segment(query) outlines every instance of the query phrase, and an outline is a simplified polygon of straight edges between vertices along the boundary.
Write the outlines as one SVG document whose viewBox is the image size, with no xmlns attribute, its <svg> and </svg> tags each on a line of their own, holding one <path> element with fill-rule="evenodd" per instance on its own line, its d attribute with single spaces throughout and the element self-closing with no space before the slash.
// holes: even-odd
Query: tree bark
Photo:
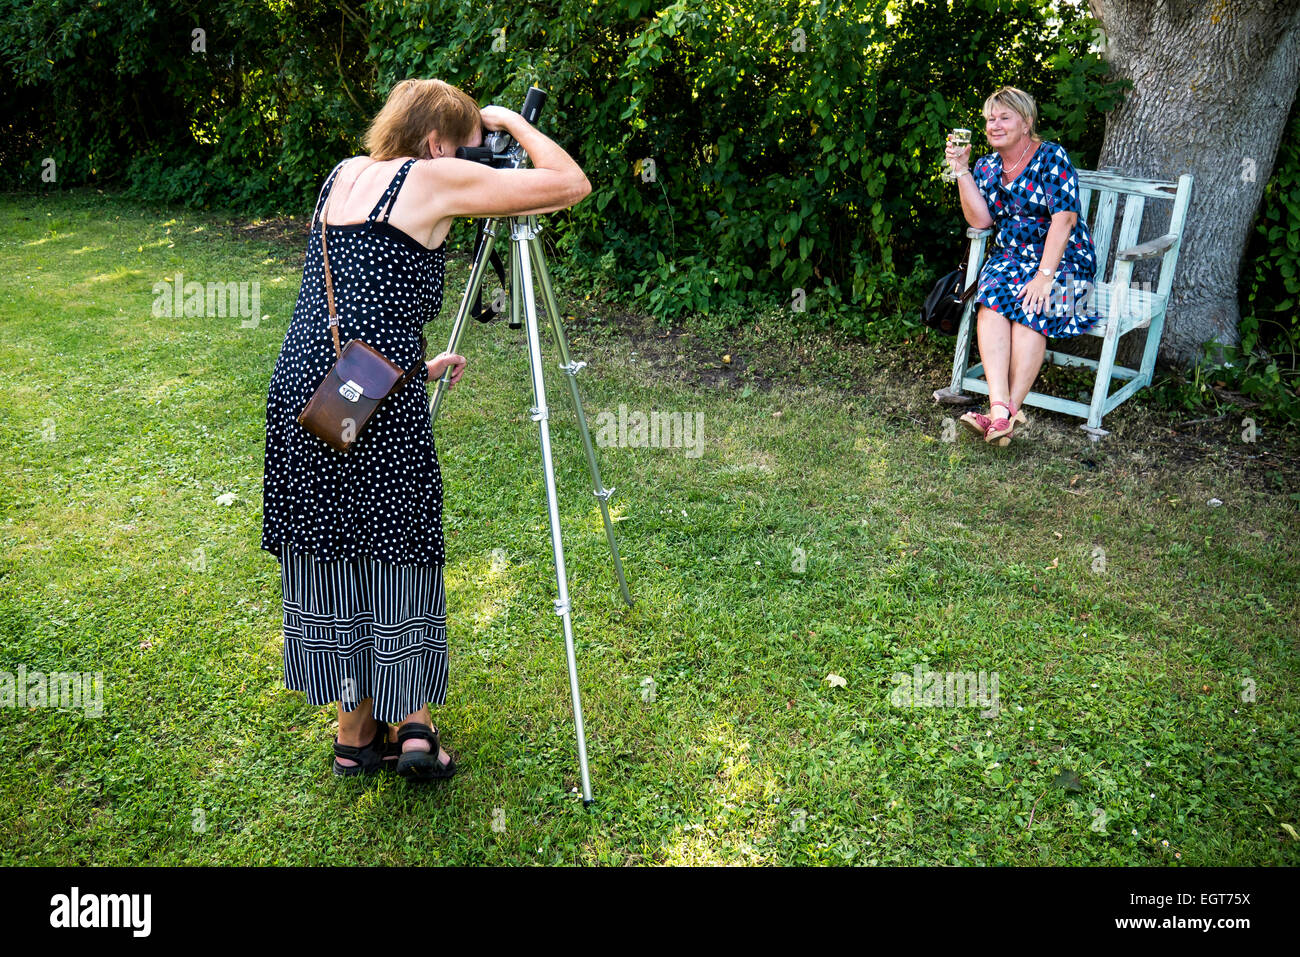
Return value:
<svg viewBox="0 0 1300 957">
<path fill-rule="evenodd" d="M 1102 31 L 1103 53 L 1116 75 L 1134 83 L 1123 103 L 1108 116 L 1100 165 L 1116 166 L 1121 174 L 1174 181 L 1181 173 L 1193 174 L 1192 198 L 1160 352 L 1163 359 L 1185 363 L 1199 357 L 1203 342 L 1238 343 L 1240 318 L 1237 289 L 1243 252 L 1300 80 L 1300 0 L 1088 0 Z M 1141 240 L 1161 234 L 1167 225 L 1169 204 L 1148 201 Z"/>
</svg>

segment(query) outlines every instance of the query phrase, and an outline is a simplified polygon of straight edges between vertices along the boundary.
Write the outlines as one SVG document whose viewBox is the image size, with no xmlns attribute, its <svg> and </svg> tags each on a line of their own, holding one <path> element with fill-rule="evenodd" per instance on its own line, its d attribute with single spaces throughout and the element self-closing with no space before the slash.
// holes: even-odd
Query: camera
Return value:
<svg viewBox="0 0 1300 957">
<path fill-rule="evenodd" d="M 486 132 L 483 147 L 460 147 L 455 152 L 455 157 L 481 163 L 497 169 L 524 167 L 528 159 L 526 152 L 505 130 Z M 547 97 L 545 91 L 533 85 L 529 90 L 519 112 L 530 124 L 535 126 Z"/>
</svg>

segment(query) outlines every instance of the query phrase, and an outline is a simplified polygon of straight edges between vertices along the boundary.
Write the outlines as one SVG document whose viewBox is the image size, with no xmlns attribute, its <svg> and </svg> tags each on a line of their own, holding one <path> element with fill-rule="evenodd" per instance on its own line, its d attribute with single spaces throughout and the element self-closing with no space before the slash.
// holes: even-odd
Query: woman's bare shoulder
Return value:
<svg viewBox="0 0 1300 957">
<path fill-rule="evenodd" d="M 446 179 L 465 169 L 469 161 L 450 156 L 444 156 L 428 159 L 416 157 L 408 175 L 432 182 Z"/>
</svg>

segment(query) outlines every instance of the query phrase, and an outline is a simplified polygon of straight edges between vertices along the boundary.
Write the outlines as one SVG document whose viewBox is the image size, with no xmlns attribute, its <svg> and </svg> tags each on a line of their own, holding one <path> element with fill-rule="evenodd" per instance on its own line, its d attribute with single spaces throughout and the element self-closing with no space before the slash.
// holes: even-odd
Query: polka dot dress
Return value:
<svg viewBox="0 0 1300 957">
<path fill-rule="evenodd" d="M 445 598 L 442 581 L 445 552 L 441 522 L 442 484 L 431 424 L 426 369 L 419 372 L 375 411 L 349 452 L 338 452 L 295 421 L 336 361 L 326 300 L 319 216 L 343 163 L 328 178 L 313 217 L 299 297 L 267 391 L 262 547 L 282 561 L 286 686 L 306 692 L 314 705 L 339 700 L 347 711 L 371 696 L 379 719 L 397 721 L 429 702 L 443 704 L 446 688 Z M 330 267 L 341 345 L 358 337 L 405 370 L 421 359 L 421 329 L 441 310 L 446 245 L 430 250 L 387 220 L 414 159 L 404 162 L 364 223 L 328 226 Z"/>
<path fill-rule="evenodd" d="M 1002 160 L 996 151 L 980 158 L 971 170 L 974 180 L 988 206 L 997 230 L 995 244 L 981 270 L 976 302 L 1052 338 L 1068 338 L 1088 331 L 1100 318 L 1091 302 L 1096 263 L 1093 241 L 1087 225 L 1080 217 L 1073 229 L 1056 272 L 1048 306 L 1041 314 L 1028 311 L 1015 293 L 1036 276 L 1043 255 L 1053 213 L 1081 210 L 1076 172 L 1065 150 L 1058 143 L 1042 142 L 1022 172 L 1007 185 L 1002 182 Z"/>
</svg>

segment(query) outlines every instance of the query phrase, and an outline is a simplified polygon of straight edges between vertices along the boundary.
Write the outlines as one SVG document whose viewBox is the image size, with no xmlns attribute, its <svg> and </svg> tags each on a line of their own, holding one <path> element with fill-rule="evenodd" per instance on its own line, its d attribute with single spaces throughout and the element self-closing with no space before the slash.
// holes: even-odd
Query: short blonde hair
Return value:
<svg viewBox="0 0 1300 957">
<path fill-rule="evenodd" d="M 430 133 L 436 131 L 440 139 L 458 145 L 467 142 L 480 123 L 480 112 L 476 102 L 461 90 L 443 81 L 435 79 L 405 79 L 393 86 L 381 111 L 373 119 L 365 135 L 364 144 L 369 156 L 378 161 L 411 156 L 422 159 L 430 158 L 427 140 Z"/>
<path fill-rule="evenodd" d="M 1008 108 L 1020 116 L 1029 126 L 1029 135 L 1036 135 L 1036 127 L 1038 112 L 1036 104 L 1032 96 L 1023 90 L 1014 87 L 1004 86 L 993 93 L 985 100 L 982 112 L 987 120 L 995 106 Z"/>
</svg>

